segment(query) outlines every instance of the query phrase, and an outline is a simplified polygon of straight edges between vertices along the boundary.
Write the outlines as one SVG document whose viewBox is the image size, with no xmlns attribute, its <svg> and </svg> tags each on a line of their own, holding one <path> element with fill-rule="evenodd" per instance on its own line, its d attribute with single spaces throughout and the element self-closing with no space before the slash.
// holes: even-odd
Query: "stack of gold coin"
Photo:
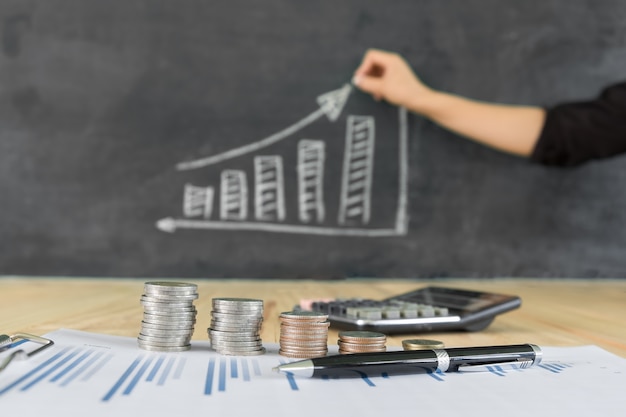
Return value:
<svg viewBox="0 0 626 417">
<path fill-rule="evenodd" d="M 369 331 L 341 331 L 339 335 L 338 345 L 340 354 L 360 353 L 369 352 L 382 352 L 386 351 L 386 335 L 382 333 Z"/>
<path fill-rule="evenodd" d="M 436 340 L 426 339 L 407 339 L 402 341 L 402 345 L 404 350 L 424 350 L 444 348 L 444 343 L 440 341 Z"/>
<path fill-rule="evenodd" d="M 305 359 L 325 356 L 328 352 L 328 348 L 327 344 L 329 323 L 328 319 L 328 315 L 316 312 L 301 310 L 284 312 L 280 316 L 281 325 L 280 330 L 280 347 L 279 354 L 291 358 L 300 358 Z"/>
</svg>

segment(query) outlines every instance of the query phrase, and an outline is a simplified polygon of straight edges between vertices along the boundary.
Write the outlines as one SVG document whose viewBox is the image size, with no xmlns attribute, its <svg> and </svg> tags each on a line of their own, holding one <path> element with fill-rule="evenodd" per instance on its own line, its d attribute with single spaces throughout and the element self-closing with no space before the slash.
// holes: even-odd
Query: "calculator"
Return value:
<svg viewBox="0 0 626 417">
<path fill-rule="evenodd" d="M 310 310 L 327 314 L 332 327 L 347 330 L 362 330 L 382 332 L 386 334 L 434 332 L 443 331 L 479 331 L 488 327 L 497 315 L 516 309 L 522 304 L 519 296 L 436 286 L 429 286 L 403 294 L 380 300 L 356 298 L 340 299 L 329 301 L 314 301 L 310 306 Z"/>
</svg>

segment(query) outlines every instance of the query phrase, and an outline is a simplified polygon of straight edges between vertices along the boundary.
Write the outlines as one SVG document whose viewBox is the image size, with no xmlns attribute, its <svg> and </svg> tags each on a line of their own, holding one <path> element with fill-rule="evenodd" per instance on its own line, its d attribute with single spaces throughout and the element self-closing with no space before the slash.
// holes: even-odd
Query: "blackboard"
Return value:
<svg viewBox="0 0 626 417">
<path fill-rule="evenodd" d="M 561 101 L 591 98 L 605 85 L 623 79 L 626 66 L 626 1 L 549 0 L 528 2 L 513 0 L 362 0 L 301 2 L 282 0 L 247 1 L 167 0 L 0 0 L 0 274 L 53 276 L 287 278 L 400 277 L 626 277 L 626 157 L 617 157 L 571 169 L 548 168 L 471 143 L 416 115 L 377 101 L 349 86 L 352 74 L 368 47 L 399 51 L 429 85 L 480 100 L 548 106 Z"/>
</svg>

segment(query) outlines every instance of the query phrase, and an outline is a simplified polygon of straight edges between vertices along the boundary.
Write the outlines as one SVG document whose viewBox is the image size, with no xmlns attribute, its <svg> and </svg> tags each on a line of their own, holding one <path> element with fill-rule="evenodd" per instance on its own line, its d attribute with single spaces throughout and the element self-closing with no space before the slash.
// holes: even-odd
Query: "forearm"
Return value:
<svg viewBox="0 0 626 417">
<path fill-rule="evenodd" d="M 531 155 L 542 131 L 545 120 L 545 111 L 539 107 L 511 106 L 481 102 L 434 90 L 425 85 L 413 72 L 409 65 L 398 54 L 377 50 L 368 50 L 354 76 L 354 83 L 364 91 L 370 93 L 377 99 L 383 99 L 429 118 L 443 127 L 488 146 L 507 152 L 527 157 Z"/>
<path fill-rule="evenodd" d="M 408 103 L 408 109 L 423 115 L 443 127 L 456 133 L 496 149 L 506 152 L 526 157 L 530 156 L 541 133 L 545 119 L 545 112 L 541 107 L 504 105 L 481 102 L 446 93 L 430 90 L 426 95 L 418 96 L 415 101 Z"/>
</svg>

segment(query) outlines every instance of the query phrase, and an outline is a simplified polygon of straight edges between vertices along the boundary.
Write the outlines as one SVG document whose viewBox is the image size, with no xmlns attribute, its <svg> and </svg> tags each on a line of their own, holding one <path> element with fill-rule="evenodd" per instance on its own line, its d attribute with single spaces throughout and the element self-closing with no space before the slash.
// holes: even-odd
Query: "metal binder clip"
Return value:
<svg viewBox="0 0 626 417">
<path fill-rule="evenodd" d="M 26 333 L 17 333 L 11 336 L 3 334 L 0 334 L 0 352 L 10 347 L 14 343 L 19 340 L 26 340 L 32 342 L 38 343 L 42 345 L 36 349 L 28 352 L 22 349 L 17 350 L 13 352 L 5 358 L 0 361 L 0 372 L 6 368 L 13 359 L 19 359 L 21 360 L 26 359 L 40 352 L 54 344 L 52 340 Z"/>
</svg>

